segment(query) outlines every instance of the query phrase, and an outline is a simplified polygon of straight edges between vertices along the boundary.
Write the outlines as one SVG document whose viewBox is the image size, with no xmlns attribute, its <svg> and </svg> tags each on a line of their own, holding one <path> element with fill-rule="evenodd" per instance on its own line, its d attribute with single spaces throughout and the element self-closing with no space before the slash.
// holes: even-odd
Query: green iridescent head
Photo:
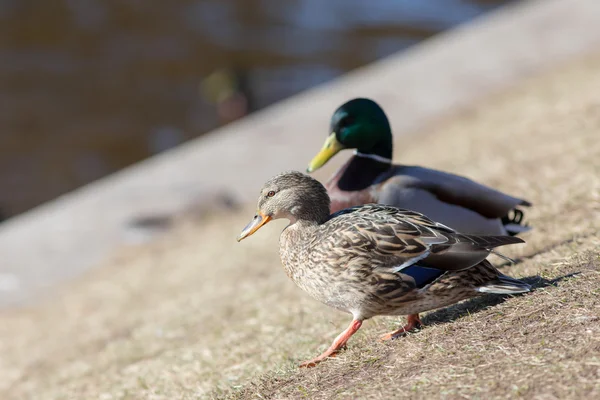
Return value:
<svg viewBox="0 0 600 400">
<path fill-rule="evenodd" d="M 388 119 L 381 107 L 374 101 L 364 98 L 356 98 L 341 105 L 334 113 L 331 119 L 330 134 L 321 150 L 310 163 L 307 171 L 312 172 L 321 167 L 338 152 L 344 149 L 356 149 L 359 153 L 376 155 L 384 158 L 391 159 L 393 146 L 392 135 Z"/>
</svg>

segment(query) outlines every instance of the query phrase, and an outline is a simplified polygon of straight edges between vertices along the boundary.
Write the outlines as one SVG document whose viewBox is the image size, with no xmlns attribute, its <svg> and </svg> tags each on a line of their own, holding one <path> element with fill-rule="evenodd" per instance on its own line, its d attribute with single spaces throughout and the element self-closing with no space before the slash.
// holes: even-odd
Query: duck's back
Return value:
<svg viewBox="0 0 600 400">
<path fill-rule="evenodd" d="M 335 212 L 345 208 L 371 203 L 380 203 L 418 211 L 434 219 L 467 233 L 488 234 L 506 234 L 499 219 L 505 217 L 518 205 L 530 206 L 529 202 L 503 193 L 464 177 L 441 171 L 417 166 L 395 165 L 386 164 L 364 157 L 354 156 L 349 159 L 332 177 L 326 185 L 331 201 L 331 211 Z"/>
<path fill-rule="evenodd" d="M 473 234 L 501 235 L 507 233 L 500 218 L 504 217 L 518 205 L 530 205 L 526 201 L 506 194 L 458 175 L 421 167 L 396 165 L 389 172 L 382 174 L 375 183 L 376 190 L 371 191 L 377 195 L 376 201 L 380 203 L 413 210 L 423 213 L 432 219 L 450 226 L 458 231 Z"/>
<path fill-rule="evenodd" d="M 505 216 L 510 210 L 519 205 L 530 205 L 527 201 L 511 196 L 462 176 L 437 170 L 416 166 L 408 166 L 398 165 L 380 177 L 380 182 L 384 183 L 385 190 L 390 186 L 397 186 L 414 188 L 429 191 L 442 201 L 460 205 L 468 208 L 488 218 L 499 218 Z"/>
</svg>

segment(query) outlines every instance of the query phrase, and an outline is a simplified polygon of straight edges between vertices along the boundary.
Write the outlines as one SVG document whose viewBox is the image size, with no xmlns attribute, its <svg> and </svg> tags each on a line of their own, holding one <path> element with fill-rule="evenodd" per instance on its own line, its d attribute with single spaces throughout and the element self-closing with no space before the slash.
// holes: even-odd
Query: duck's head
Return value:
<svg viewBox="0 0 600 400">
<path fill-rule="evenodd" d="M 386 115 L 380 106 L 372 100 L 364 98 L 356 98 L 345 103 L 336 110 L 331 118 L 330 133 L 321 150 L 313 159 L 307 168 L 307 172 L 312 172 L 323 166 L 327 161 L 340 151 L 344 149 L 355 149 L 362 154 L 371 154 L 391 160 L 393 143 L 390 125 Z"/>
<path fill-rule="evenodd" d="M 266 182 L 260 192 L 256 214 L 250 222 L 242 231 L 236 240 L 240 241 L 251 235 L 271 220 L 282 218 L 288 218 L 292 224 L 298 220 L 322 223 L 328 219 L 330 212 L 330 200 L 326 190 L 320 182 L 300 172 L 293 171 L 280 174 Z"/>
</svg>

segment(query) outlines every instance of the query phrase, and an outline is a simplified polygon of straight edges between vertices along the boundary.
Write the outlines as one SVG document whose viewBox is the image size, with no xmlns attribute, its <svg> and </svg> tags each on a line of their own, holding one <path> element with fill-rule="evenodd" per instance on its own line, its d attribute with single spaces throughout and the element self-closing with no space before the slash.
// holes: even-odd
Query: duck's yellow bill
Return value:
<svg viewBox="0 0 600 400">
<path fill-rule="evenodd" d="M 242 231 L 237 238 L 238 242 L 251 235 L 255 232 L 261 227 L 267 223 L 273 218 L 265 215 L 259 211 L 250 222 Z"/>
<path fill-rule="evenodd" d="M 321 167 L 330 159 L 341 150 L 345 148 L 337 139 L 335 133 L 332 133 L 327 139 L 319 153 L 316 155 L 310 163 L 307 169 L 307 172 L 310 173 L 315 171 Z"/>
</svg>

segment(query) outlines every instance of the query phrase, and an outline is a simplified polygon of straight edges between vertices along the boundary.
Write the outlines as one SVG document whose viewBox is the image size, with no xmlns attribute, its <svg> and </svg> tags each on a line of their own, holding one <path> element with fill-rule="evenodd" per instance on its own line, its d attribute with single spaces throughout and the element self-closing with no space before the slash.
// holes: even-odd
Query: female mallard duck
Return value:
<svg viewBox="0 0 600 400">
<path fill-rule="evenodd" d="M 528 201 L 505 194 L 460 176 L 417 166 L 393 165 L 391 161 L 393 146 L 391 128 L 384 111 L 373 100 L 358 98 L 349 101 L 338 108 L 332 116 L 330 134 L 319 154 L 310 162 L 307 172 L 314 172 L 342 149 L 355 149 L 354 155 L 329 181 L 326 186 L 332 201 L 332 212 L 356 205 L 371 203 L 380 203 L 422 212 L 431 218 L 464 233 L 491 235 L 513 235 L 530 229 L 520 224 L 524 213 L 516 207 L 531 205 Z"/>
<path fill-rule="evenodd" d="M 265 184 L 259 197 L 257 214 L 239 235 L 238 241 L 248 237 L 272 219 L 286 218 L 291 222 L 283 231 L 280 238 L 280 255 L 286 273 L 300 287 L 316 299 L 330 306 L 353 315 L 353 320 L 349 327 L 339 335 L 324 353 L 312 360 L 302 363 L 301 366 L 312 366 L 337 352 L 360 327 L 364 320 L 377 315 L 407 315 L 443 307 L 483 293 L 519 293 L 528 291 L 530 287 L 525 283 L 501 274 L 485 259 L 496 246 L 524 242 L 519 238 L 508 236 L 481 236 L 463 235 L 444 225 L 434 222 L 422 214 L 383 205 L 372 204 L 345 209 L 330 215 L 330 199 L 325 188 L 317 180 L 298 172 L 288 172 L 276 176 Z M 384 336 L 383 340 L 395 338 L 405 333 L 405 327 Z"/>
</svg>

